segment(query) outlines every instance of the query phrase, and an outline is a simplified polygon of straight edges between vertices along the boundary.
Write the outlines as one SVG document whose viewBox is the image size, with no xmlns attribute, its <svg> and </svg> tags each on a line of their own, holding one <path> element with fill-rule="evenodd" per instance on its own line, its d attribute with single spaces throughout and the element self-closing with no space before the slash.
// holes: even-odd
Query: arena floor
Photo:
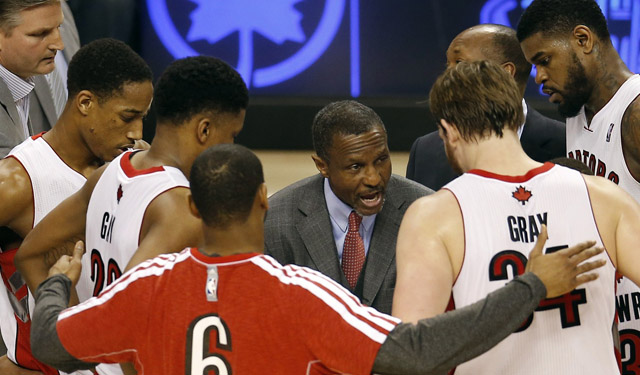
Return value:
<svg viewBox="0 0 640 375">
<path fill-rule="evenodd" d="M 274 193 L 286 186 L 305 177 L 318 173 L 311 157 L 314 151 L 285 151 L 264 150 L 255 152 L 262 162 L 269 195 Z M 393 173 L 404 176 L 409 156 L 409 152 L 392 152 L 391 157 L 393 168 Z"/>
</svg>

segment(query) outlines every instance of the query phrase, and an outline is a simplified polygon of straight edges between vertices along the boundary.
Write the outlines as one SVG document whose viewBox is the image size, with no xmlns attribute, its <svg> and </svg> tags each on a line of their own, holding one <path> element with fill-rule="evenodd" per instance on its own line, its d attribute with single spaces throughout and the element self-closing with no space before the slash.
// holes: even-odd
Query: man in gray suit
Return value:
<svg viewBox="0 0 640 375">
<path fill-rule="evenodd" d="M 381 120 L 373 110 L 355 101 L 339 101 L 324 107 L 315 117 L 312 128 L 313 141 L 316 154 L 312 157 L 320 174 L 301 180 L 273 195 L 269 200 L 270 208 L 265 219 L 265 252 L 284 264 L 296 264 L 316 269 L 349 289 L 365 304 L 390 314 L 396 275 L 395 256 L 396 237 L 404 213 L 413 200 L 433 192 L 423 186 L 391 173 L 391 164 L 385 128 Z"/>
<path fill-rule="evenodd" d="M 21 142 L 28 136 L 50 129 L 57 120 L 66 100 L 65 89 L 66 64 L 79 47 L 79 40 L 72 15 L 65 1 L 55 0 L 2 0 L 0 6 L 0 157 L 5 156 L 13 147 Z M 57 56 L 57 52 L 64 48 L 67 45 L 62 55 Z M 63 65 L 54 71 L 56 64 Z"/>
</svg>

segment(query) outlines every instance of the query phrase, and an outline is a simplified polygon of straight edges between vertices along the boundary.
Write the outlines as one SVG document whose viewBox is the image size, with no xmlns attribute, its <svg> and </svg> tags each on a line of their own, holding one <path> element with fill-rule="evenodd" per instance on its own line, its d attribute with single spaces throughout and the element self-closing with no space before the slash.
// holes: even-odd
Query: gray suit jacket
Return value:
<svg viewBox="0 0 640 375">
<path fill-rule="evenodd" d="M 0 158 L 5 156 L 14 147 L 25 139 L 22 124 L 11 93 L 4 80 L 0 79 Z M 35 88 L 30 95 L 29 128 L 30 136 L 50 129 L 58 121 L 53 100 L 48 84 L 44 76 L 34 76 Z M 65 47 L 63 53 L 68 63 L 80 47 L 80 41 L 73 16 L 65 0 L 61 2 L 64 17 L 64 21 L 60 31 Z"/>
<path fill-rule="evenodd" d="M 349 289 L 347 281 L 341 268 L 324 197 L 324 178 L 318 174 L 295 183 L 276 193 L 269 200 L 270 207 L 265 220 L 265 253 L 273 257 L 283 264 L 294 264 L 312 268 L 328 276 Z M 395 251 L 397 235 L 402 218 L 409 205 L 418 198 L 433 193 L 430 189 L 399 176 L 393 174 L 387 186 L 384 206 L 376 218 L 366 261 L 354 293 L 366 304 L 386 313 L 390 314 L 396 278 Z"/>
</svg>

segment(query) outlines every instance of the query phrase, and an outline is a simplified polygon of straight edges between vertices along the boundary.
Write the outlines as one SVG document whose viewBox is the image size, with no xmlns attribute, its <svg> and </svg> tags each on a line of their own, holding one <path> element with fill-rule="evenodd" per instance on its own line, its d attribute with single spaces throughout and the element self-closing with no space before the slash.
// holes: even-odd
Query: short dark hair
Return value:
<svg viewBox="0 0 640 375">
<path fill-rule="evenodd" d="M 256 155 L 244 146 L 233 144 L 223 144 L 210 147 L 198 156 L 192 166 L 190 174 L 190 187 L 194 202 L 205 224 L 209 226 L 227 227 L 232 223 L 244 222 L 249 216 L 258 188 L 264 181 L 262 166 Z"/>
<path fill-rule="evenodd" d="M 537 33 L 542 31 L 544 36 L 553 36 L 561 34 L 567 35 L 571 33 L 574 28 L 579 25 L 584 25 L 588 27 L 605 43 L 610 43 L 610 35 L 607 26 L 607 22 L 597 2 L 593 0 L 534 0 L 522 14 L 517 29 L 517 37 L 520 42 Z"/>
<path fill-rule="evenodd" d="M 548 161 L 554 164 L 559 165 L 576 170 L 583 174 L 590 175 L 594 175 L 594 171 L 591 170 L 586 164 L 579 160 L 571 158 L 565 157 L 558 157 Z"/>
<path fill-rule="evenodd" d="M 2 0 L 0 3 L 0 30 L 8 34 L 20 23 L 20 12 L 29 8 L 44 5 L 59 3 L 62 0 Z"/>
<path fill-rule="evenodd" d="M 439 76 L 432 88 L 429 97 L 430 109 L 436 120 L 444 119 L 456 125 L 465 141 L 474 140 L 488 136 L 493 133 L 502 138 L 504 128 L 515 130 L 524 122 L 524 118 L 521 95 L 513 77 L 496 63 L 489 61 L 477 61 L 475 62 L 463 62 L 451 67 Z"/>
<path fill-rule="evenodd" d="M 527 61 L 521 48 L 515 30 L 506 26 L 497 24 L 495 25 L 490 25 L 494 27 L 492 39 L 493 51 L 497 56 L 494 57 L 502 62 L 500 63 L 512 62 L 516 69 L 516 73 L 514 77 L 516 81 L 521 84 L 525 84 L 528 80 L 532 67 L 532 65 Z"/>
<path fill-rule="evenodd" d="M 80 48 L 73 57 L 68 68 L 67 84 L 70 98 L 76 95 L 83 90 L 88 90 L 97 96 L 99 101 L 104 101 L 116 94 L 120 93 L 125 84 L 132 83 L 151 82 L 153 78 L 152 71 L 144 60 L 125 43 L 111 38 L 105 38 L 96 40 Z"/>
<path fill-rule="evenodd" d="M 174 61 L 163 73 L 157 83 L 154 98 L 158 121 L 178 125 L 183 123 L 195 115 L 206 111 L 237 114 L 248 106 L 248 90 L 242 78 L 233 68 L 223 61 L 214 57 L 199 56 L 186 58 Z"/>
<path fill-rule="evenodd" d="M 376 127 L 379 127 L 386 132 L 383 122 L 377 114 L 370 108 L 356 101 L 350 100 L 332 102 L 319 111 L 314 118 L 312 126 L 312 132 L 313 144 L 316 154 L 325 161 L 329 160 L 328 154 L 335 134 L 348 135 L 357 135 L 371 130 Z"/>
</svg>

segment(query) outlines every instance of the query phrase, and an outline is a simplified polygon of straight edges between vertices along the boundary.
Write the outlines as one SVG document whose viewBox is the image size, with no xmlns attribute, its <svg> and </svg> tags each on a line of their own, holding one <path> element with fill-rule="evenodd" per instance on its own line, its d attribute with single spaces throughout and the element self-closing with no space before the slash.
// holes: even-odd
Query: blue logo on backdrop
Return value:
<svg viewBox="0 0 640 375">
<path fill-rule="evenodd" d="M 596 0 L 608 21 L 608 26 L 611 36 L 612 43 L 631 71 L 639 73 L 640 69 L 640 0 Z M 522 11 L 530 5 L 533 0 L 489 0 L 484 5 L 480 14 L 480 23 L 490 23 L 501 24 L 515 28 L 517 24 L 517 20 Z M 536 75 L 534 70 L 531 75 Z"/>
<path fill-rule="evenodd" d="M 296 76 L 314 64 L 324 53 L 334 40 L 344 16 L 346 0 L 324 0 L 324 6 L 315 30 L 306 34 L 302 22 L 305 16 L 314 16 L 302 14 L 295 6 L 303 0 L 184 0 L 184 7 L 178 8 L 174 4 L 171 12 L 169 8 L 169 0 L 147 0 L 148 12 L 154 28 L 161 41 L 174 58 L 182 58 L 201 54 L 194 46 L 206 42 L 210 45 L 215 45 L 232 35 L 238 38 L 238 52 L 236 68 L 249 87 L 263 87 L 275 85 Z M 358 38 L 358 0 L 350 0 L 351 26 L 351 77 L 352 95 L 359 96 L 359 40 L 355 41 L 355 52 L 353 39 Z M 289 56 L 268 66 L 259 66 L 264 58 L 254 55 L 256 34 L 280 47 L 287 43 L 287 48 L 295 50 Z M 183 9 L 195 4 L 196 8 L 189 14 L 190 23 L 187 29 L 181 29 L 174 20 L 178 16 L 176 10 Z"/>
</svg>

